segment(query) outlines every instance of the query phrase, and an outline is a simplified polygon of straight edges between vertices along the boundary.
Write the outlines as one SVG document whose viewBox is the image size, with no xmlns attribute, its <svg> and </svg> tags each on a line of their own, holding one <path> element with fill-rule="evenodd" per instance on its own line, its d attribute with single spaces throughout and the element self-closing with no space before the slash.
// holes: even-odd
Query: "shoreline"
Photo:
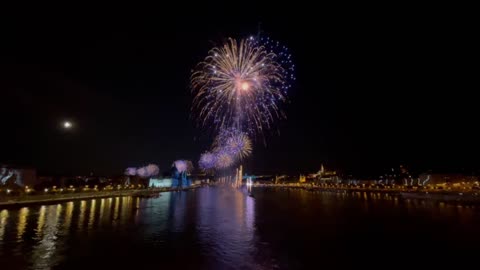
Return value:
<svg viewBox="0 0 480 270">
<path fill-rule="evenodd" d="M 304 190 L 312 192 L 316 191 L 325 192 L 333 192 L 337 193 L 342 192 L 348 192 L 353 193 L 357 192 L 380 193 L 386 193 L 395 195 L 405 200 L 414 199 L 435 201 L 444 202 L 471 203 L 480 204 L 480 191 L 476 190 L 417 190 L 397 188 L 398 189 L 378 188 L 343 187 L 304 186 L 277 184 L 273 185 L 271 184 L 256 184 L 252 187 L 272 188 Z"/>
<path fill-rule="evenodd" d="M 12 196 L 10 200 L 4 200 L 0 201 L 0 209 L 4 208 L 17 207 L 28 205 L 43 204 L 51 204 L 61 202 L 89 199 L 101 198 L 130 196 L 147 197 L 153 197 L 163 192 L 180 191 L 184 191 L 198 188 L 201 186 L 189 186 L 191 187 L 179 188 L 164 188 L 142 189 L 129 190 L 107 191 L 101 191 L 81 193 L 60 194 L 38 195 L 15 197 Z"/>
<path fill-rule="evenodd" d="M 386 193 L 395 195 L 403 199 L 408 200 L 413 199 L 435 201 L 465 203 L 471 203 L 480 204 L 480 191 L 450 190 L 416 190 L 397 188 L 398 189 L 375 188 L 345 187 L 332 187 L 316 186 L 298 185 L 278 184 L 274 185 L 270 184 L 254 184 L 253 187 L 281 189 L 286 189 L 305 190 L 311 192 L 319 191 L 322 192 L 336 192 L 334 193 L 346 192 L 353 193 L 357 192 L 380 193 Z M 4 198 L 0 202 L 0 209 L 5 208 L 14 208 L 28 205 L 43 204 L 51 204 L 70 201 L 89 199 L 130 196 L 139 197 L 157 197 L 161 192 L 185 191 L 203 187 L 196 185 L 194 186 L 179 188 L 155 188 L 128 190 L 102 191 L 79 193 L 59 194 L 37 195 L 14 197 L 12 196 L 10 200 Z"/>
</svg>

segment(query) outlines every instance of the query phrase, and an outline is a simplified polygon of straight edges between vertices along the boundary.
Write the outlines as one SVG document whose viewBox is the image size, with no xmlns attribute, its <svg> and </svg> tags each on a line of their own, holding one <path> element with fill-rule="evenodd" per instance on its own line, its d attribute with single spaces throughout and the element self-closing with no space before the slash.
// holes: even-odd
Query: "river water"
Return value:
<svg viewBox="0 0 480 270">
<path fill-rule="evenodd" d="M 105 198 L 17 208 L 0 209 L 0 269 L 230 269 L 299 269 L 344 268 L 377 268 L 435 266 L 476 264 L 476 257 L 480 250 L 480 207 L 401 199 L 385 194 L 315 192 L 261 188 L 253 189 L 251 197 L 247 191 L 221 187 L 204 187 L 196 190 L 164 193 L 158 198 L 145 199 L 129 197 Z"/>
</svg>

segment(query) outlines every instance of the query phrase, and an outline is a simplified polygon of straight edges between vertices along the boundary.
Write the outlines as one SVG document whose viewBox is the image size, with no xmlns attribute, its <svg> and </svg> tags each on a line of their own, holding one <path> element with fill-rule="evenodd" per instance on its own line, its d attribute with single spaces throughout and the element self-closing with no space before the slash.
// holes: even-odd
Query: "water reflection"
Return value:
<svg viewBox="0 0 480 270">
<path fill-rule="evenodd" d="M 121 198 L 117 197 L 115 199 L 114 205 L 114 209 L 113 224 L 116 225 L 117 223 L 119 212 L 120 203 L 120 199 Z"/>
<path fill-rule="evenodd" d="M 170 196 L 169 209 L 169 215 L 173 217 L 172 222 L 173 220 L 172 226 L 174 231 L 179 232 L 183 231 L 184 230 L 186 214 L 186 209 L 188 206 L 186 203 L 187 196 L 188 195 L 183 192 L 178 192 L 173 195 L 175 196 Z"/>
<path fill-rule="evenodd" d="M 4 210 L 0 211 L 0 245 L 3 240 L 4 235 L 5 233 L 5 229 L 7 222 L 8 214 L 8 210 Z"/>
<path fill-rule="evenodd" d="M 255 246 L 253 241 L 255 230 L 254 226 L 255 212 L 254 199 L 248 196 L 246 192 L 231 188 L 226 187 L 222 188 L 210 188 L 203 192 L 199 192 L 199 200 L 202 203 L 197 204 L 198 215 L 197 230 L 203 250 L 208 251 L 205 255 L 209 257 L 215 266 L 220 268 L 235 264 L 238 267 L 249 269 L 257 268 L 253 261 L 255 250 Z"/>
<path fill-rule="evenodd" d="M 120 220 L 121 224 L 125 225 L 130 219 L 132 212 L 132 198 L 130 197 L 122 197 L 121 207 Z"/>
<path fill-rule="evenodd" d="M 39 237 L 39 240 L 33 249 L 32 258 L 34 269 L 46 269 L 50 267 L 55 264 L 55 261 L 59 259 L 59 256 L 52 256 L 55 254 L 58 243 L 57 239 L 58 233 L 58 223 L 62 210 L 62 205 L 58 204 L 59 205 L 42 206 L 40 212 L 39 221 L 37 231 L 37 237 Z"/>
<path fill-rule="evenodd" d="M 95 213 L 96 199 L 92 199 L 90 203 L 90 213 L 88 223 L 88 229 L 91 230 L 95 221 Z"/>
<path fill-rule="evenodd" d="M 247 191 L 224 187 L 215 188 L 207 187 L 195 191 L 162 193 L 159 198 L 149 199 L 122 197 L 76 201 L 59 204 L 25 207 L 0 211 L 0 269 L 77 269 L 92 268 L 91 262 L 99 262 L 103 269 L 135 268 L 127 263 L 139 262 L 155 266 L 161 264 L 163 268 L 194 269 L 270 269 L 280 267 L 304 268 L 303 261 L 322 257 L 327 261 L 332 253 L 344 254 L 345 247 L 354 246 L 363 241 L 386 245 L 384 241 L 399 243 L 407 237 L 435 239 L 434 235 L 441 235 L 446 249 L 459 246 L 457 238 L 477 244 L 480 240 L 476 231 L 480 223 L 478 207 L 456 205 L 414 200 L 407 201 L 390 194 L 361 192 L 349 193 L 293 191 L 270 191 L 266 189 L 253 189 L 251 197 Z M 304 246 L 315 246 L 311 251 Z"/>
<path fill-rule="evenodd" d="M 72 220 L 72 216 L 74 208 L 74 202 L 68 202 L 67 204 L 66 202 L 66 207 L 64 221 L 64 235 L 67 235 L 70 229 L 71 222 Z"/>
<path fill-rule="evenodd" d="M 103 208 L 105 211 L 104 218 L 99 222 L 103 225 L 107 226 L 111 224 L 111 211 L 112 203 L 113 199 L 111 198 L 107 198 L 109 199 L 105 199 L 105 207 Z"/>
<path fill-rule="evenodd" d="M 25 231 L 26 225 L 27 227 L 27 222 L 29 210 L 28 207 L 24 207 L 20 209 L 18 221 L 17 226 L 17 240 L 18 242 L 22 242 L 23 240 L 23 235 Z"/>
<path fill-rule="evenodd" d="M 141 200 L 138 198 L 136 198 L 135 217 L 134 219 L 137 226 L 142 226 L 144 229 L 144 239 L 155 239 L 166 234 L 167 229 L 168 231 L 170 217 L 169 213 L 173 210 L 169 207 L 172 205 L 172 193 L 163 193 L 159 198 L 152 200 Z M 157 244 L 161 244 L 162 239 L 158 239 L 153 243 Z"/>
<path fill-rule="evenodd" d="M 46 206 L 41 206 L 40 209 L 37 223 L 37 227 L 35 235 L 36 235 L 36 239 L 40 239 L 42 234 L 43 226 L 44 228 L 45 218 Z"/>
<path fill-rule="evenodd" d="M 103 218 L 103 216 L 105 205 L 105 200 L 103 197 L 101 200 L 99 212 L 98 223 L 99 228 L 101 226 L 101 222 Z"/>
<path fill-rule="evenodd" d="M 97 199 L 68 202 L 61 204 L 23 207 L 16 210 L 0 210 L 0 261 L 19 261 L 18 268 L 23 269 L 29 265 L 34 269 L 49 269 L 56 265 L 63 259 L 67 240 L 75 238 L 86 231 L 97 233 L 102 226 L 108 227 L 115 226 L 119 222 L 124 225 L 128 225 L 133 216 L 133 199 L 129 197 L 118 198 Z M 136 205 L 140 205 L 140 198 L 135 198 Z M 28 235 L 34 236 L 29 239 Z M 113 214 L 111 208 L 114 208 Z"/>
<path fill-rule="evenodd" d="M 80 211 L 78 223 L 78 230 L 80 231 L 82 230 L 85 218 L 86 206 L 86 201 L 82 200 L 80 203 Z"/>
</svg>

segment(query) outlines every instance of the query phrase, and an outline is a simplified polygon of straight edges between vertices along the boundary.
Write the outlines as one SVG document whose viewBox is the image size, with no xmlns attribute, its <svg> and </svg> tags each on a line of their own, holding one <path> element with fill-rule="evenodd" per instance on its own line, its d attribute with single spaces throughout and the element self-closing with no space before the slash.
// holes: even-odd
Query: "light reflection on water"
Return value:
<svg viewBox="0 0 480 270">
<path fill-rule="evenodd" d="M 63 221 L 64 225 L 64 228 L 63 235 L 68 235 L 69 232 L 72 219 L 72 217 L 74 209 L 74 202 L 67 202 L 66 204 L 65 217 Z"/>
<path fill-rule="evenodd" d="M 6 224 L 7 224 L 7 219 L 9 215 L 9 214 L 8 210 L 3 210 L 1 211 L 0 212 L 0 243 L 1 245 L 4 236 Z"/>
<path fill-rule="evenodd" d="M 244 190 L 219 187 L 201 189 L 185 192 L 163 192 L 159 198 L 145 199 L 129 197 L 121 197 L 83 200 L 58 204 L 34 206 L 0 210 L 0 269 L 87 269 L 93 267 L 107 269 L 136 269 L 139 262 L 146 267 L 189 269 L 252 269 L 307 268 L 308 264 L 321 260 L 325 262 L 349 263 L 341 259 L 345 254 L 366 256 L 364 249 L 358 249 L 357 243 L 372 243 L 382 247 L 393 242 L 390 253 L 398 243 L 409 237 L 425 239 L 434 242 L 422 242 L 426 249 L 432 250 L 444 244 L 453 258 L 457 247 L 461 249 L 460 243 L 476 243 L 480 240 L 476 232 L 480 223 L 479 208 L 475 206 L 460 206 L 426 201 L 404 200 L 389 194 L 360 192 L 348 193 L 293 191 L 282 191 L 266 189 L 253 189 L 253 198 Z M 422 253 L 415 245 L 410 247 L 410 252 Z M 434 236 L 438 234 L 443 234 L 439 243 Z"/>
<path fill-rule="evenodd" d="M 254 200 L 243 192 L 226 188 L 222 190 L 214 189 L 208 189 L 204 192 L 199 192 L 199 200 L 203 202 L 201 205 L 197 205 L 198 217 L 196 224 L 196 229 L 202 248 L 211 261 L 213 266 L 220 268 L 224 265 L 238 265 L 239 261 L 247 269 L 256 269 L 260 267 L 251 260 L 255 255 L 255 247 L 253 241 L 255 231 L 254 224 Z"/>
<path fill-rule="evenodd" d="M 29 209 L 28 207 L 24 207 L 20 209 L 18 222 L 17 229 L 18 231 L 17 236 L 17 240 L 18 242 L 22 242 L 23 240 L 23 235 L 27 224 L 28 212 L 29 214 Z"/>
<path fill-rule="evenodd" d="M 59 228 L 58 222 L 62 211 L 62 204 L 54 205 L 42 206 L 39 214 L 37 231 L 36 232 L 37 242 L 33 248 L 32 256 L 33 268 L 36 269 L 47 269 L 56 264 L 57 260 L 61 257 L 55 256 L 57 246 L 60 244 L 57 239 Z"/>
</svg>

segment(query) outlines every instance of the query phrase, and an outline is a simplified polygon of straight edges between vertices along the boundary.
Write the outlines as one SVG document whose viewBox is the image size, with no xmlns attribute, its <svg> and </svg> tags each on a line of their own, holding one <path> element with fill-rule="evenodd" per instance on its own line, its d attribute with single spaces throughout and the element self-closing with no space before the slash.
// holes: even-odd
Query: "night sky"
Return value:
<svg viewBox="0 0 480 270">
<path fill-rule="evenodd" d="M 467 51 L 473 38 L 466 27 L 468 18 L 454 19 L 445 14 L 437 15 L 432 10 L 387 12 L 383 13 L 320 9 L 312 7 L 283 7 L 282 11 L 259 6 L 231 11 L 217 10 L 218 6 L 204 6 L 206 13 L 166 9 L 132 14 L 116 14 L 77 15 L 65 13 L 61 16 L 38 15 L 15 16 L 2 34 L 2 50 L 0 54 L 0 107 L 2 146 L 0 150 L 0 163 L 36 167 L 41 174 L 87 174 L 91 172 L 101 175 L 121 174 L 125 167 L 157 163 L 162 171 L 167 171 L 174 159 L 190 159 L 196 163 L 200 154 L 211 145 L 212 131 L 198 129 L 190 116 L 191 95 L 189 85 L 190 74 L 196 63 L 204 58 L 210 48 L 230 37 L 246 37 L 257 33 L 260 23 L 263 34 L 281 42 L 290 48 L 296 65 L 296 81 L 289 94 L 290 102 L 283 107 L 288 117 L 266 136 L 266 146 L 260 140 L 255 144 L 253 156 L 246 161 L 247 173 L 302 173 L 317 171 L 322 163 L 343 172 L 362 176 L 377 175 L 387 168 L 403 164 L 416 171 L 429 170 L 472 173 L 480 168 L 478 137 L 478 102 L 474 94 L 479 85 L 468 83 L 474 72 L 467 67 L 470 55 Z M 71 120 L 75 127 L 68 131 L 61 129 L 61 122 Z"/>
</svg>

